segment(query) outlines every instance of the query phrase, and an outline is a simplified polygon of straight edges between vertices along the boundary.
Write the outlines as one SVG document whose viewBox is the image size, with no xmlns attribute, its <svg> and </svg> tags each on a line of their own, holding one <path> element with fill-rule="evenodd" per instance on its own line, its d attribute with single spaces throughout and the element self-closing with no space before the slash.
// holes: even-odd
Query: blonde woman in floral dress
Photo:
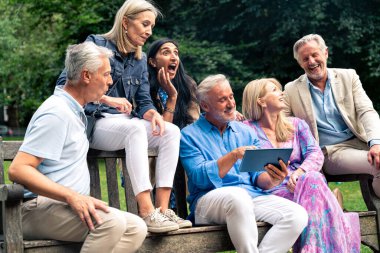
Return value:
<svg viewBox="0 0 380 253">
<path fill-rule="evenodd" d="M 329 188 L 324 177 L 320 172 L 324 159 L 323 155 L 306 122 L 298 118 L 286 118 L 281 111 L 285 106 L 281 84 L 275 79 L 259 79 L 251 82 L 246 86 L 243 95 L 243 114 L 248 120 L 243 122 L 254 129 L 260 141 L 260 148 L 293 148 L 288 167 L 288 176 L 281 185 L 270 190 L 273 194 L 295 201 L 307 210 L 309 217 L 308 225 L 300 236 L 293 248 L 293 253 L 329 253 L 333 252 L 346 253 L 353 253 L 360 252 L 360 232 L 358 215 L 354 213 L 344 213 L 337 200 Z"/>
</svg>

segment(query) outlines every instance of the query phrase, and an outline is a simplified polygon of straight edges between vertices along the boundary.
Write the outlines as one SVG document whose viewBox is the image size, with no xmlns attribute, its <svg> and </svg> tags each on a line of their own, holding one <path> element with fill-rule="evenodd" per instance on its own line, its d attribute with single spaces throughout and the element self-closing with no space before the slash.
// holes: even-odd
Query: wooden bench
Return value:
<svg viewBox="0 0 380 253">
<path fill-rule="evenodd" d="M 0 252 L 38 252 L 61 253 L 80 252 L 81 243 L 64 242 L 51 240 L 37 240 L 31 241 L 23 240 L 21 217 L 21 205 L 23 197 L 23 186 L 15 184 L 5 184 L 4 177 L 4 161 L 11 161 L 16 154 L 22 141 L 2 141 L 0 136 L 0 199 L 2 207 L 0 213 L 1 218 Z M 138 252 L 192 252 L 213 252 L 234 250 L 225 226 L 203 226 L 180 230 L 164 234 L 149 234 Z M 91 195 L 98 198 L 102 198 L 100 183 L 99 164 L 104 162 L 106 168 L 107 188 L 109 205 L 120 209 L 119 186 L 117 178 L 119 171 L 116 160 L 121 157 L 122 165 L 122 170 L 126 179 L 126 185 L 123 192 L 128 212 L 137 213 L 137 205 L 133 194 L 124 159 L 125 155 L 123 150 L 108 152 L 96 150 L 90 150 L 87 157 L 91 179 Z M 372 248 L 375 252 L 379 252 L 379 222 L 379 199 L 375 197 L 370 187 L 369 177 L 360 175 L 350 180 L 360 180 L 364 198 L 370 212 L 359 212 L 361 228 L 362 243 Z M 187 217 L 186 188 L 184 171 L 179 165 L 175 177 L 175 185 L 178 215 L 182 217 Z M 259 240 L 261 240 L 270 227 L 268 223 L 258 222 Z M 149 156 L 153 157 L 157 156 L 157 152 L 149 149 Z M 344 181 L 340 176 L 337 181 Z M 329 178 L 334 180 L 337 178 Z"/>
</svg>

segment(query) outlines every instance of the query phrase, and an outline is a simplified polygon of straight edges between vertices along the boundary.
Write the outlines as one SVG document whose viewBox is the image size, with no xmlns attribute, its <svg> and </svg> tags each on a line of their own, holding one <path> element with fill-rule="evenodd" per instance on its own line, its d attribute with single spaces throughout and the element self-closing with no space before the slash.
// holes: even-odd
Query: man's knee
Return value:
<svg viewBox="0 0 380 253">
<path fill-rule="evenodd" d="M 111 207 L 109 213 L 105 213 L 101 211 L 99 211 L 101 219 L 102 219 L 102 223 L 97 226 L 97 228 L 107 230 L 107 234 L 111 234 L 116 237 L 114 238 L 119 238 L 124 234 L 127 229 L 127 223 L 122 211 L 112 208 Z"/>
<path fill-rule="evenodd" d="M 143 242 L 146 237 L 148 231 L 147 228 L 146 223 L 139 217 L 135 215 L 133 216 L 128 218 L 127 225 L 127 233 L 123 236 L 129 237 L 133 243 L 131 250 L 132 251 L 137 251 L 141 246 Z"/>
<path fill-rule="evenodd" d="M 288 218 L 289 224 L 292 227 L 292 231 L 296 233 L 301 233 L 308 224 L 308 215 L 306 210 L 301 206 L 297 204 L 298 205 L 295 205 L 294 211 L 290 213 Z"/>
<path fill-rule="evenodd" d="M 251 198 L 247 191 L 241 188 L 237 188 L 233 187 L 228 191 L 226 191 L 224 197 L 226 202 L 225 209 L 227 213 L 227 214 L 232 213 L 238 213 L 242 214 L 247 215 L 247 212 L 253 212 L 253 203 Z"/>
</svg>

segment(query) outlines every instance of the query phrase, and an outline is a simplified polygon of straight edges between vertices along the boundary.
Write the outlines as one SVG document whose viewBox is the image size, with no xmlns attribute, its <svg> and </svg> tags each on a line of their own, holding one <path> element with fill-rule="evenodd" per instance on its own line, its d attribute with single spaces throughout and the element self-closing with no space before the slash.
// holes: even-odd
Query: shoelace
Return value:
<svg viewBox="0 0 380 253">
<path fill-rule="evenodd" d="M 167 209 L 164 214 L 164 215 L 168 217 L 176 222 L 181 219 L 176 215 L 174 211 L 170 209 Z"/>
<path fill-rule="evenodd" d="M 168 220 L 168 218 L 160 212 L 160 208 L 156 208 L 150 216 L 150 220 L 153 221 L 160 223 L 164 222 L 164 221 Z"/>
</svg>

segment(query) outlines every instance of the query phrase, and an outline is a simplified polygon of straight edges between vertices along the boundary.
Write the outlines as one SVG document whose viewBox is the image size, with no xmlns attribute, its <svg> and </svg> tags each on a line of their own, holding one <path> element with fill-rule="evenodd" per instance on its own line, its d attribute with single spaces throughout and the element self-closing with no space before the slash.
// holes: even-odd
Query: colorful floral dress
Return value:
<svg viewBox="0 0 380 253">
<path fill-rule="evenodd" d="M 358 213 L 344 213 L 341 208 L 335 197 L 330 190 L 323 175 L 319 172 L 322 168 L 324 157 L 306 122 L 298 118 L 288 118 L 293 123 L 295 131 L 292 139 L 282 143 L 280 148 L 293 148 L 288 169 L 288 175 L 282 184 L 270 190 L 274 194 L 291 200 L 299 204 L 305 208 L 309 215 L 308 225 L 302 233 L 293 248 L 293 253 L 360 253 L 360 227 Z M 245 121 L 244 123 L 250 126 L 255 130 L 260 142 L 261 148 L 274 148 L 257 121 Z M 290 175 L 300 167 L 306 172 L 298 179 L 294 193 L 291 193 L 286 187 Z"/>
</svg>

